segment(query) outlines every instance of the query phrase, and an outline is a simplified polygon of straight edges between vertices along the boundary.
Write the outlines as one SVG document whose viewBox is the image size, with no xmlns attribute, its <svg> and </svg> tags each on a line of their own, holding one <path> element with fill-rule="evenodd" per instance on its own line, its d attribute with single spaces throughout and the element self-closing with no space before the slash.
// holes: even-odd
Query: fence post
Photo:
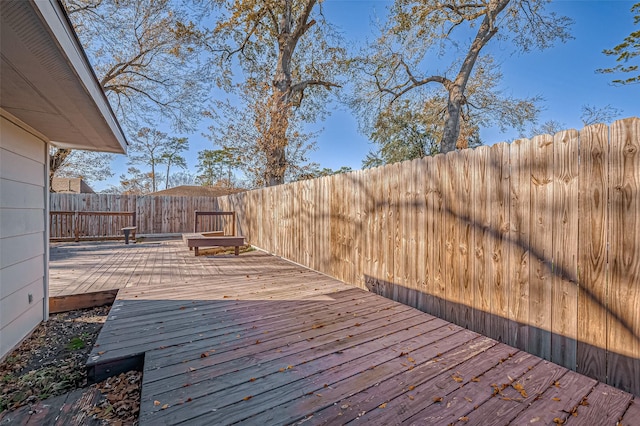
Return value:
<svg viewBox="0 0 640 426">
<path fill-rule="evenodd" d="M 79 240 L 79 236 L 80 230 L 79 232 L 80 226 L 80 214 L 79 216 L 77 209 L 74 213 L 75 233 L 75 241 L 78 242 Z"/>
</svg>

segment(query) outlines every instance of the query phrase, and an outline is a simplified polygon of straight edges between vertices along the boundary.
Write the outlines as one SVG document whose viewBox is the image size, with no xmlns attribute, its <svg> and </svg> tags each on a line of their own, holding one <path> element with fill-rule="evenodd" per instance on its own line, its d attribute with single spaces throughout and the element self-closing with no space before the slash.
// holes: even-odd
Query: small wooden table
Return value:
<svg viewBox="0 0 640 426">
<path fill-rule="evenodd" d="M 135 241 L 135 234 L 137 227 L 138 226 L 132 226 L 128 227 L 124 227 L 123 226 L 122 231 L 124 234 L 125 240 L 125 244 L 129 244 L 129 238 L 130 232 L 132 235 L 132 237 Z"/>
</svg>

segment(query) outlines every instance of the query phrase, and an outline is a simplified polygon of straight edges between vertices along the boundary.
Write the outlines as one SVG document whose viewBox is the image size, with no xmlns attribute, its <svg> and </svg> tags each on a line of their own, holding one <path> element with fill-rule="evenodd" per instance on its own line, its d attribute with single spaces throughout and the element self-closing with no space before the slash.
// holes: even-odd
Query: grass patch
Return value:
<svg viewBox="0 0 640 426">
<path fill-rule="evenodd" d="M 220 255 L 235 254 L 235 247 L 223 247 L 201 248 L 199 249 L 199 253 L 202 257 L 202 255 Z M 255 251 L 256 250 L 252 246 L 247 244 L 239 247 L 239 254 Z"/>
</svg>

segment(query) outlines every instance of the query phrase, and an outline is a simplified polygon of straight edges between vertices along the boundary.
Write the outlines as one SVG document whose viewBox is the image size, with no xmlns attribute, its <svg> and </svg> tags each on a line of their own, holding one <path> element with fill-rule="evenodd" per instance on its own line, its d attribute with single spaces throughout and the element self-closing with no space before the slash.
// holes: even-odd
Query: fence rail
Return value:
<svg viewBox="0 0 640 426">
<path fill-rule="evenodd" d="M 419 159 L 407 162 L 225 196 L 220 198 L 144 197 L 52 194 L 51 210 L 77 210 L 82 204 L 95 210 L 128 210 L 137 212 L 139 233 L 191 232 L 195 211 L 236 211 L 238 233 L 260 248 L 352 284 L 418 308 L 633 393 L 640 394 L 640 119 L 632 118 L 605 125 L 596 125 L 546 136 Z"/>
<path fill-rule="evenodd" d="M 50 241 L 57 241 L 103 240 L 124 238 L 121 229 L 126 226 L 135 226 L 136 218 L 136 212 L 109 212 L 87 211 L 50 211 Z"/>
<path fill-rule="evenodd" d="M 218 210 L 216 200 L 210 197 L 147 196 L 103 194 L 67 194 L 51 193 L 50 198 L 50 211 L 73 211 L 97 211 L 102 212 L 123 211 L 136 212 L 137 234 L 164 234 L 193 232 L 194 226 L 195 211 L 211 211 Z"/>
</svg>

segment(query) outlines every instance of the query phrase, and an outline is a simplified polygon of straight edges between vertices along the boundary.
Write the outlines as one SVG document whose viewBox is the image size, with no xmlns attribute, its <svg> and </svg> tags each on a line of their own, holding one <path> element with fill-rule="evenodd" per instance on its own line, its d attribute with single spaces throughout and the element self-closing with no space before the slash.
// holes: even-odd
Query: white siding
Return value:
<svg viewBox="0 0 640 426">
<path fill-rule="evenodd" d="M 47 261 L 46 232 L 46 171 L 47 143 L 0 115 L 0 359 L 4 356 L 36 327 L 43 319 L 46 305 L 45 290 Z"/>
</svg>

